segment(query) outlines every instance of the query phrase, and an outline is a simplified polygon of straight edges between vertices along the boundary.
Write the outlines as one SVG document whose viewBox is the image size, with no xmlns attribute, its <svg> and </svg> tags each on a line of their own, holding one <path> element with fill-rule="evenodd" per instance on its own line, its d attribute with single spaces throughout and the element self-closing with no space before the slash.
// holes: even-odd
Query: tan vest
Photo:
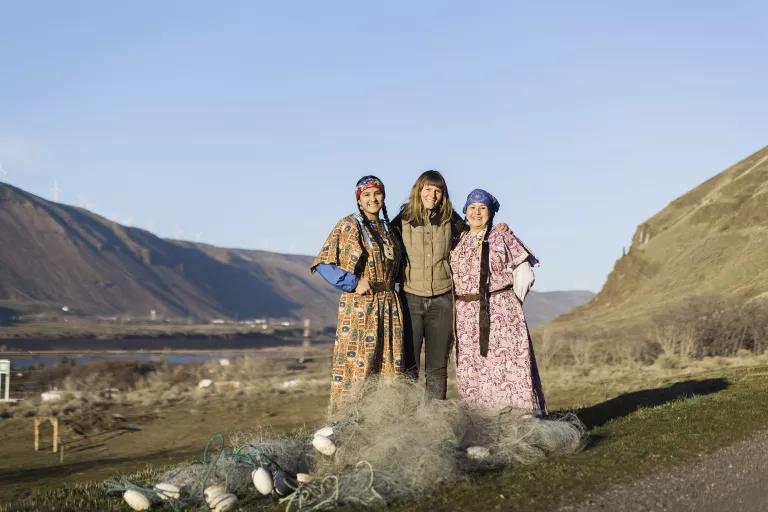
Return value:
<svg viewBox="0 0 768 512">
<path fill-rule="evenodd" d="M 409 222 L 402 221 L 402 237 L 407 256 L 404 288 L 406 292 L 419 296 L 428 297 L 442 294 L 450 291 L 452 285 L 450 269 L 448 259 L 450 251 L 451 237 L 451 224 L 449 220 L 438 226 L 428 224 L 424 226 L 412 226 Z"/>
</svg>

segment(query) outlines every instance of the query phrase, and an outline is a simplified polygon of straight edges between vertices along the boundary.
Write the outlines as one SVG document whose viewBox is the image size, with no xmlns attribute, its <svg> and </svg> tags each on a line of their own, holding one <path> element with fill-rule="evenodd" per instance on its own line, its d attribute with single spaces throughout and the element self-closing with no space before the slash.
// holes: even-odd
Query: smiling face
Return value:
<svg viewBox="0 0 768 512">
<path fill-rule="evenodd" d="M 384 194 L 377 188 L 367 188 L 360 194 L 360 198 L 358 200 L 358 204 L 368 219 L 372 220 L 376 219 L 384 203 Z"/>
<path fill-rule="evenodd" d="M 441 188 L 435 185 L 427 184 L 421 190 L 420 197 L 423 207 L 427 210 L 431 210 L 439 208 L 441 202 L 443 197 L 443 192 Z"/>
<path fill-rule="evenodd" d="M 484 203 L 472 203 L 467 208 L 466 214 L 468 223 L 472 232 L 477 232 L 483 230 L 488 223 L 490 216 L 490 210 Z"/>
</svg>

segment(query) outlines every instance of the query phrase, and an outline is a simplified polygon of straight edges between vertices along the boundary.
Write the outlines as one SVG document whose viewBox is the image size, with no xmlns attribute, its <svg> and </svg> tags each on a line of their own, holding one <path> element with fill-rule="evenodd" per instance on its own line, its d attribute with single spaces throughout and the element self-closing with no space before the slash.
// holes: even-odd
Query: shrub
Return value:
<svg viewBox="0 0 768 512">
<path fill-rule="evenodd" d="M 662 353 L 679 357 L 699 359 L 710 356 L 733 356 L 743 350 L 755 354 L 763 353 L 768 347 L 768 308 L 763 301 L 738 301 L 709 296 L 693 298 L 656 316 L 654 320 L 653 340 L 660 348 Z"/>
</svg>

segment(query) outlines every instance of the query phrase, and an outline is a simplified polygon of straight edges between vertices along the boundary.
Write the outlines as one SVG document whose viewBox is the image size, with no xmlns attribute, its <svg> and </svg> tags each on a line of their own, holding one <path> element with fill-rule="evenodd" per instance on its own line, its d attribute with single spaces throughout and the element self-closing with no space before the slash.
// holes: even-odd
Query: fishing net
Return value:
<svg viewBox="0 0 768 512">
<path fill-rule="evenodd" d="M 258 496 L 252 480 L 252 470 L 265 467 L 274 478 L 275 487 L 274 496 L 280 498 L 288 511 L 312 511 L 329 510 L 339 505 L 379 506 L 398 501 L 409 500 L 428 493 L 445 484 L 468 478 L 473 472 L 520 464 L 528 464 L 550 457 L 574 453 L 586 446 L 585 428 L 574 414 L 540 419 L 522 415 L 512 408 L 493 411 L 471 409 L 458 400 L 425 400 L 423 387 L 409 380 L 381 383 L 371 380 L 362 387 L 358 396 L 328 420 L 332 430 L 325 433 L 324 447 L 336 450 L 332 455 L 323 455 L 312 445 L 316 438 L 309 431 L 282 437 L 261 429 L 250 436 L 234 435 L 238 445 L 231 450 L 225 449 L 223 438 L 213 439 L 206 448 L 203 461 L 177 467 L 160 476 L 159 480 L 182 488 L 183 492 L 173 506 L 198 505 L 204 503 L 203 492 L 206 487 L 221 485 L 241 498 Z M 309 475 L 301 484 L 294 479 L 298 472 Z"/>
</svg>

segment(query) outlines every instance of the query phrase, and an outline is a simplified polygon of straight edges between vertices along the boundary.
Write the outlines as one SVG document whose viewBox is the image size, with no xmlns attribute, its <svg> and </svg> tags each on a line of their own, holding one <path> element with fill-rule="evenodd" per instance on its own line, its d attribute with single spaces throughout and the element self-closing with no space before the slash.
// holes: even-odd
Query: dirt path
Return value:
<svg viewBox="0 0 768 512">
<path fill-rule="evenodd" d="M 768 431 L 763 431 L 751 439 L 717 451 L 690 465 L 678 467 L 629 484 L 616 486 L 597 496 L 590 496 L 580 504 L 561 507 L 562 512 L 610 511 L 643 512 L 679 511 L 720 512 L 734 510 L 749 512 L 768 512 Z"/>
</svg>

